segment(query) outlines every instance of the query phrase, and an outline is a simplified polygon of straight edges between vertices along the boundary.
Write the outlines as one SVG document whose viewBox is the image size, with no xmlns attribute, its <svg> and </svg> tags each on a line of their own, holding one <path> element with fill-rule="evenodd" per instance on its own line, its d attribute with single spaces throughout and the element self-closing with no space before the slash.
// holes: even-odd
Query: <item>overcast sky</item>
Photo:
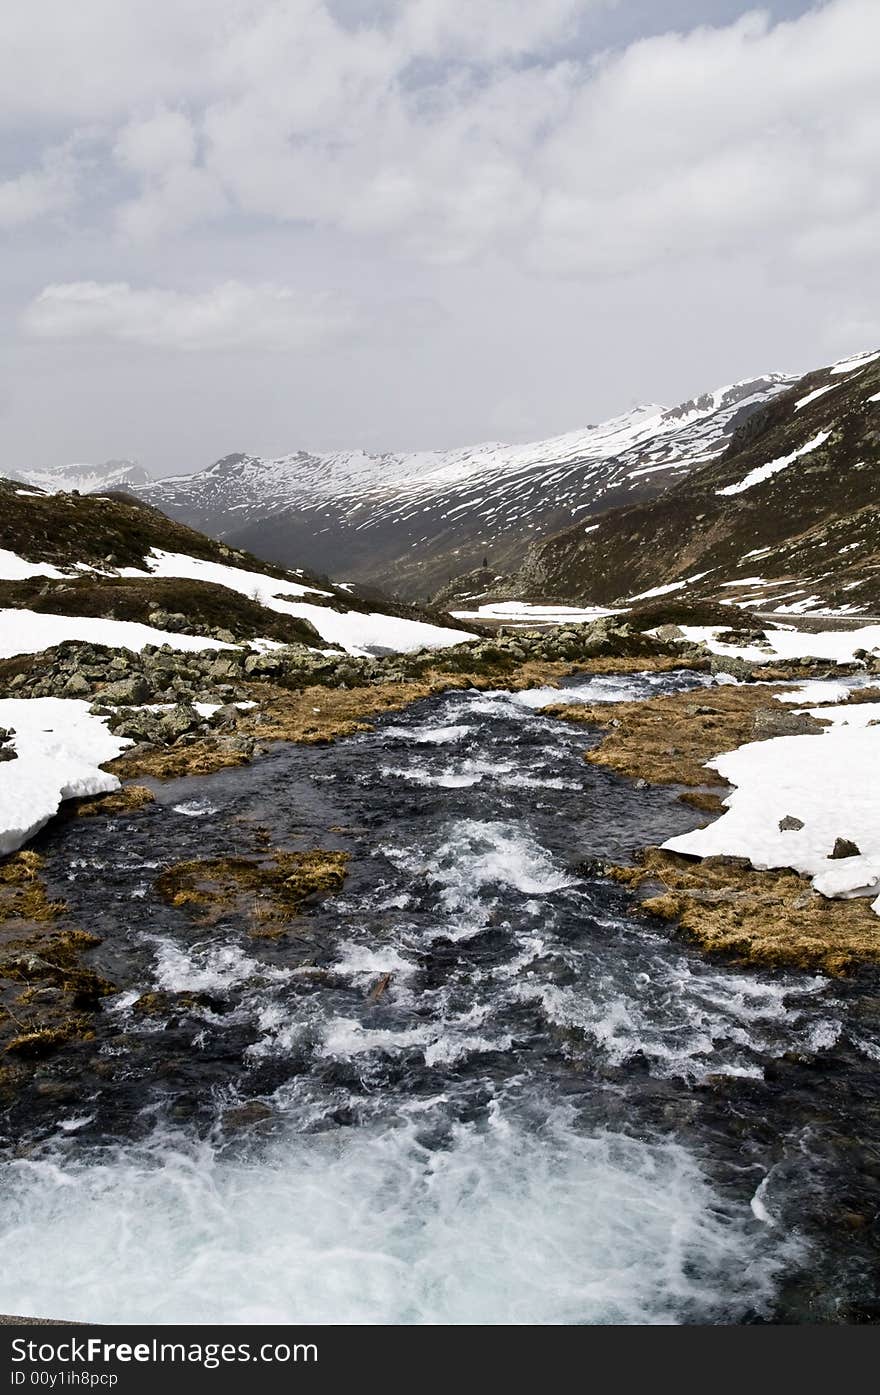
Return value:
<svg viewBox="0 0 880 1395">
<path fill-rule="evenodd" d="M 592 422 L 646 400 L 672 404 L 701 390 L 770 369 L 803 370 L 879 342 L 878 251 L 880 244 L 880 0 L 772 0 L 759 9 L 731 0 L 4 0 L 0 10 L 0 303 L 0 468 L 133 456 L 157 472 L 197 468 L 234 449 L 274 455 L 304 448 L 402 449 L 539 437 Z"/>
</svg>

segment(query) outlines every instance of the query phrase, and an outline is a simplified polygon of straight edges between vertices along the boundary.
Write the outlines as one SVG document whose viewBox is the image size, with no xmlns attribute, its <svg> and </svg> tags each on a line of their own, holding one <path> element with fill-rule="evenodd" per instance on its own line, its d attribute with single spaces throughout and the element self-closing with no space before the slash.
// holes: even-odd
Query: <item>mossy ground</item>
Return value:
<svg viewBox="0 0 880 1395">
<path fill-rule="evenodd" d="M 90 817 L 100 815 L 116 815 L 137 812 L 155 803 L 155 796 L 152 790 L 145 786 L 133 783 L 113 792 L 75 801 L 72 807 L 73 814 L 78 817 Z"/>
<path fill-rule="evenodd" d="M 664 695 L 639 702 L 568 705 L 545 709 L 551 716 L 604 728 L 600 744 L 585 753 L 585 760 L 613 769 L 619 774 L 648 781 L 697 787 L 724 786 L 723 778 L 704 763 L 712 757 L 748 742 L 797 731 L 822 730 L 820 723 L 796 714 L 775 698 L 773 689 L 756 683 Z"/>
<path fill-rule="evenodd" d="M 515 690 L 552 683 L 573 673 L 628 673 L 646 670 L 667 671 L 681 666 L 681 660 L 659 655 L 583 660 L 579 662 L 528 662 L 502 667 L 486 665 L 486 671 L 456 672 L 439 664 L 416 679 L 346 688 L 331 688 L 315 685 L 300 689 L 285 688 L 273 683 L 253 683 L 246 686 L 256 708 L 242 713 L 235 729 L 236 737 L 249 736 L 262 743 L 282 740 L 310 744 L 328 742 L 370 729 L 377 718 L 449 689 L 485 689 L 497 687 Z M 106 766 L 124 780 L 148 776 L 165 779 L 191 774 L 207 774 L 223 768 L 249 763 L 250 756 L 222 733 L 187 744 L 124 753 Z"/>
<path fill-rule="evenodd" d="M 245 919 L 252 934 L 261 937 L 278 937 L 311 905 L 340 891 L 344 884 L 348 855 L 342 852 L 321 850 L 294 852 L 275 849 L 261 857 L 232 856 L 182 862 L 169 867 L 156 880 L 156 890 L 168 904 L 187 910 L 201 924 L 209 924 L 231 914 Z"/>
<path fill-rule="evenodd" d="M 83 955 L 100 942 L 95 936 L 66 924 L 67 904 L 49 898 L 41 876 L 41 858 L 29 849 L 5 858 L 0 865 L 0 1083 L 17 1075 L 17 1062 L 46 1054 L 62 1043 L 87 1039 L 93 1035 L 93 1016 L 103 997 L 116 989 L 83 961 Z"/>
<path fill-rule="evenodd" d="M 790 870 L 756 871 L 740 859 L 717 857 L 695 860 L 656 848 L 646 849 L 636 867 L 606 869 L 613 878 L 638 889 L 643 912 L 677 923 L 680 929 L 707 954 L 720 954 L 761 968 L 792 968 L 835 975 L 847 973 L 863 962 L 880 963 L 880 920 L 865 899 L 829 900 L 815 892 L 807 879 Z"/>
</svg>

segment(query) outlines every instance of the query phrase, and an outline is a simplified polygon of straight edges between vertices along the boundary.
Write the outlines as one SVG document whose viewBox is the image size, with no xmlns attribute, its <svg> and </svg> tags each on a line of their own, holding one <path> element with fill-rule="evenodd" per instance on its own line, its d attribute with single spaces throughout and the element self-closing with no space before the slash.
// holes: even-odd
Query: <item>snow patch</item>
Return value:
<svg viewBox="0 0 880 1395">
<path fill-rule="evenodd" d="M 797 401 L 795 404 L 795 411 L 800 410 L 814 401 L 820 398 L 839 384 L 830 384 L 816 389 Z"/>
<path fill-rule="evenodd" d="M 33 563 L 24 559 L 14 552 L 6 549 L 0 549 L 0 580 L 15 581 L 29 579 L 35 576 L 43 576 L 55 579 L 60 579 L 67 575 L 51 564 L 43 562 Z"/>
<path fill-rule="evenodd" d="M 91 715 L 87 702 L 54 698 L 0 700 L 0 726 L 14 731 L 13 743 L 18 758 L 0 763 L 0 854 L 15 851 L 48 822 L 64 799 L 99 794 L 119 789 L 119 779 L 98 767 L 121 753 L 132 742 L 109 733 L 103 719 Z"/>
<path fill-rule="evenodd" d="M 880 359 L 880 352 L 874 351 L 867 351 L 838 362 L 830 369 L 831 375 L 839 375 L 860 369 Z"/>
<path fill-rule="evenodd" d="M 754 645 L 739 646 L 719 642 L 716 636 L 722 632 L 721 627 L 680 626 L 684 639 L 697 643 L 702 642 L 715 654 L 758 662 L 765 662 L 771 658 L 789 659 L 811 657 L 842 663 L 853 663 L 855 651 L 861 649 L 869 651 L 880 648 L 880 624 L 843 631 L 829 630 L 817 633 L 800 632 L 794 629 L 768 629 L 764 631 L 768 647 L 761 647 Z"/>
<path fill-rule="evenodd" d="M 453 616 L 457 619 L 497 620 L 530 622 L 536 624 L 588 623 L 596 619 L 623 612 L 603 607 L 582 607 L 541 605 L 518 601 L 486 603 L 473 611 L 453 611 Z"/>
<path fill-rule="evenodd" d="M 139 652 L 148 644 L 159 646 L 165 645 L 182 652 L 228 649 L 228 645 L 207 637 L 168 632 L 137 622 L 50 614 L 15 608 L 0 610 L 0 658 L 37 653 L 68 641 L 76 641 Z"/>
<path fill-rule="evenodd" d="M 759 870 L 789 867 L 811 877 L 815 890 L 830 898 L 880 894 L 880 826 L 877 819 L 877 789 L 880 782 L 880 728 L 836 723 L 829 731 L 820 735 L 786 736 L 748 744 L 706 762 L 736 789 L 725 801 L 726 812 L 709 826 L 666 841 L 664 849 L 699 857 L 721 855 L 745 857 Z M 859 856 L 830 859 L 837 838 L 851 839 L 859 849 Z M 789 815 L 801 820 L 804 827 L 782 831 L 778 825 Z M 873 907 L 880 913 L 880 897 Z M 826 717 L 825 708 L 815 714 Z"/>
<path fill-rule="evenodd" d="M 820 432 L 806 444 L 790 454 L 776 459 L 749 472 L 742 480 L 735 484 L 715 491 L 719 496 L 730 496 L 742 493 L 787 468 L 798 459 L 817 449 L 829 439 L 831 431 Z"/>
<path fill-rule="evenodd" d="M 652 588 L 629 598 L 633 601 L 649 599 L 665 595 L 679 590 L 683 588 L 688 584 L 686 580 L 681 580 Z"/>
</svg>

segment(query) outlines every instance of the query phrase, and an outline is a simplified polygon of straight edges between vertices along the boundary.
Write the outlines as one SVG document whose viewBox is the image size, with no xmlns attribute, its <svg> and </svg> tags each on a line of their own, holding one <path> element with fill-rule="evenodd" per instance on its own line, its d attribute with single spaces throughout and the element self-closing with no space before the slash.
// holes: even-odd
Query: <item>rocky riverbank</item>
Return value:
<svg viewBox="0 0 880 1395">
<path fill-rule="evenodd" d="M 847 973 L 864 962 L 880 962 L 880 921 L 865 898 L 830 900 L 813 889 L 809 878 L 789 869 L 757 870 L 744 858 L 719 856 L 699 859 L 652 847 L 641 852 L 634 867 L 607 866 L 605 874 L 638 890 L 644 912 L 673 922 L 708 954 L 719 954 L 760 967 L 790 967 L 833 974 Z M 632 703 L 560 705 L 545 710 L 561 719 L 601 728 L 600 742 L 585 752 L 585 760 L 643 783 L 683 786 L 682 801 L 713 815 L 724 813 L 723 796 L 729 789 L 719 772 L 705 763 L 720 753 L 743 745 L 793 735 L 820 735 L 824 729 L 820 705 L 811 712 L 793 710 L 776 700 L 776 689 L 759 684 L 713 687 L 706 694 L 676 693 Z M 878 689 L 865 688 L 850 693 L 849 704 L 877 701 Z M 803 825 L 792 815 L 791 828 Z"/>
<path fill-rule="evenodd" d="M 721 671 L 734 665 L 699 646 L 641 633 L 614 616 L 545 633 L 515 630 L 438 651 L 364 658 L 292 645 L 260 653 L 235 648 L 196 654 L 149 647 L 138 654 L 77 643 L 0 664 L 0 696 L 86 698 L 116 733 L 134 743 L 108 767 L 126 783 L 116 792 L 68 803 L 62 817 L 133 816 L 152 812 L 156 796 L 144 779 L 168 779 L 243 765 L 278 741 L 316 744 L 368 729 L 375 718 L 446 690 L 551 686 L 567 675 L 691 669 Z M 685 860 L 651 851 L 636 869 L 609 869 L 609 874 L 639 887 L 651 913 L 674 919 L 705 947 L 764 963 L 791 963 L 837 971 L 864 957 L 872 929 L 863 904 L 824 902 L 802 879 L 754 873 L 743 867 L 693 869 Z M 115 986 L 89 967 L 88 955 L 100 939 L 70 919 L 63 901 L 51 899 L 42 881 L 40 858 L 26 850 L 1 863 L 0 922 L 4 1071 L 7 1084 L 20 1076 L 28 1063 L 70 1040 L 89 1040 L 100 1001 Z M 604 728 L 604 738 L 585 758 L 634 779 L 692 787 L 681 798 L 707 812 L 718 812 L 723 781 L 703 764 L 712 754 L 748 740 L 820 728 L 816 720 L 784 709 L 765 686 L 742 684 L 624 703 L 547 708 L 551 715 Z M 186 905 L 204 924 L 233 908 L 245 907 L 255 935 L 278 936 L 314 898 L 335 894 L 345 875 L 344 859 L 318 851 L 294 854 L 273 846 L 269 832 L 261 855 L 183 862 L 162 872 L 160 892 L 172 905 Z M 808 662 L 770 667 L 738 664 L 741 675 L 802 677 L 826 666 Z M 800 929 L 790 935 L 784 930 L 794 912 Z"/>
<path fill-rule="evenodd" d="M 0 697 L 31 698 L 60 697 L 91 701 L 93 714 L 107 718 L 111 731 L 135 743 L 113 767 L 123 779 L 150 773 L 163 778 L 186 773 L 201 773 L 249 761 L 259 743 L 275 740 L 321 741 L 352 733 L 373 716 L 451 687 L 525 687 L 555 679 L 578 669 L 628 672 L 634 667 L 718 666 L 719 661 L 700 646 L 682 646 L 641 634 L 618 620 L 607 619 L 545 633 L 513 631 L 447 648 L 364 658 L 337 651 L 318 651 L 296 643 L 260 652 L 239 648 L 189 653 L 148 645 L 139 652 L 69 642 L 43 654 L 23 656 L 0 662 Z"/>
</svg>

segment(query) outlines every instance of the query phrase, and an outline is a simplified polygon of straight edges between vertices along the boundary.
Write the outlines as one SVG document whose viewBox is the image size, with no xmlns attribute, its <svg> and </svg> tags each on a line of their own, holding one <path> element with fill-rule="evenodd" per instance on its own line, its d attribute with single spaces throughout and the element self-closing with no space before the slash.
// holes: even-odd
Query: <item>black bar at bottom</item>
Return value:
<svg viewBox="0 0 880 1395">
<path fill-rule="evenodd" d="M 580 1372 L 579 1386 L 606 1391 L 629 1379 L 655 1383 L 659 1370 L 674 1378 L 677 1391 L 687 1390 L 691 1372 L 695 1389 L 705 1390 L 706 1372 L 723 1360 L 726 1379 L 736 1378 L 737 1367 L 752 1387 L 758 1370 L 768 1382 L 778 1362 L 789 1386 L 800 1373 L 813 1384 L 823 1375 L 837 1379 L 841 1360 L 876 1359 L 880 1346 L 877 1327 L 662 1327 L 640 1328 L 556 1327 L 336 1327 L 74 1326 L 7 1321 L 0 1329 L 0 1393 L 41 1390 L 71 1395 L 78 1391 L 113 1391 L 123 1395 L 220 1393 L 240 1389 L 256 1395 L 319 1389 L 345 1379 L 416 1390 L 424 1380 L 487 1383 L 496 1389 L 504 1381 L 521 1390 L 534 1382 L 570 1387 L 572 1373 Z"/>
</svg>

